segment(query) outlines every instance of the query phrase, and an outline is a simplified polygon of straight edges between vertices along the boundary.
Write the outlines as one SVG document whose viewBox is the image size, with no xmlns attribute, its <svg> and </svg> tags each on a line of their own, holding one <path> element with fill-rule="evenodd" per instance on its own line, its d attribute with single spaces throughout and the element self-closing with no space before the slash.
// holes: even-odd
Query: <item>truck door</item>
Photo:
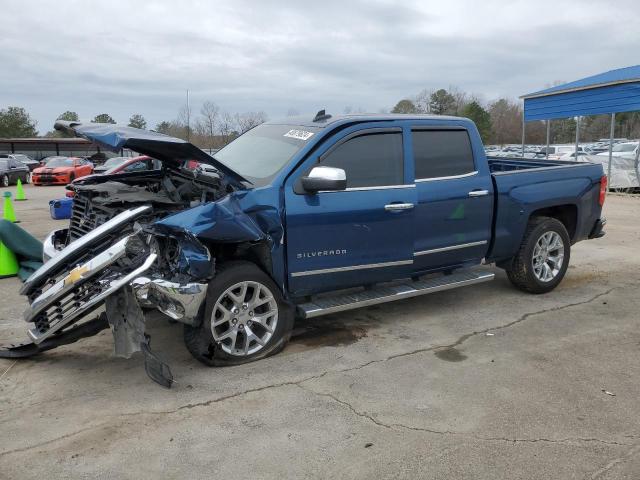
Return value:
<svg viewBox="0 0 640 480">
<path fill-rule="evenodd" d="M 321 147 L 289 179 L 285 188 L 286 224 L 286 242 L 289 290 L 296 295 L 308 294 L 389 280 L 410 274 L 413 261 L 413 239 L 412 235 L 415 198 L 415 187 L 406 174 L 403 135 L 401 128 L 368 128 L 360 126 L 341 133 L 339 139 Z M 341 191 L 310 193 L 300 189 L 300 178 L 318 165 L 340 168 L 346 172 L 347 188 Z"/>
<path fill-rule="evenodd" d="M 493 188 L 487 164 L 479 162 L 474 156 L 468 131 L 462 127 L 442 129 L 414 127 L 411 132 L 417 200 L 414 229 L 415 240 L 414 251 L 414 271 L 425 271 L 463 265 L 480 263 L 488 250 L 491 234 L 493 210 Z"/>
</svg>

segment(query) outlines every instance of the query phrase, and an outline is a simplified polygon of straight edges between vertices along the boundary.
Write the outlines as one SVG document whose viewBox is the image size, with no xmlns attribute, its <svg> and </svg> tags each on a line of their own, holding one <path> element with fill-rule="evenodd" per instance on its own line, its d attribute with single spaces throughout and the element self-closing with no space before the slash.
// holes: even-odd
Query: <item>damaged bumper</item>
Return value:
<svg viewBox="0 0 640 480">
<path fill-rule="evenodd" d="M 199 320 L 199 313 L 204 303 L 208 285 L 203 283 L 191 283 L 181 284 L 158 278 L 139 277 L 132 281 L 132 286 L 140 306 L 145 307 L 156 308 L 161 312 L 174 320 L 195 326 Z"/>
</svg>

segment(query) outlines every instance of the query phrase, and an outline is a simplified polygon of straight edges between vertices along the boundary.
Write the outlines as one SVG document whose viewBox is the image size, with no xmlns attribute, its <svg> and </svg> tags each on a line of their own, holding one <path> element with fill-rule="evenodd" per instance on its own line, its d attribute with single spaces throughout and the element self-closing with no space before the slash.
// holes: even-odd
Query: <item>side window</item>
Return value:
<svg viewBox="0 0 640 480">
<path fill-rule="evenodd" d="M 455 176 L 471 173 L 475 170 L 470 140 L 468 134 L 465 130 L 414 130 L 412 134 L 415 163 L 415 180 Z"/>
<path fill-rule="evenodd" d="M 379 133 L 365 134 L 348 140 L 329 152 L 321 161 L 321 165 L 340 168 L 345 171 L 347 179 L 347 188 L 352 188 L 397 185 L 403 184 L 404 173 L 402 143 L 402 132 L 392 133 Z"/>
<path fill-rule="evenodd" d="M 147 169 L 147 165 L 146 162 L 142 161 L 137 161 L 125 167 L 124 171 L 129 172 L 142 171 Z"/>
</svg>

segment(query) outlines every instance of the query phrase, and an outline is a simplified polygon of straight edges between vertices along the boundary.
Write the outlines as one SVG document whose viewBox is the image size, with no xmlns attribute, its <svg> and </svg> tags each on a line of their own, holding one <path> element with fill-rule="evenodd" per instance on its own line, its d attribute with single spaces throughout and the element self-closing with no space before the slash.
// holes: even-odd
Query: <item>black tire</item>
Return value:
<svg viewBox="0 0 640 480">
<path fill-rule="evenodd" d="M 223 366 L 238 365 L 250 362 L 276 354 L 283 349 L 290 338 L 294 322 L 294 311 L 291 305 L 285 301 L 279 288 L 268 275 L 253 263 L 245 261 L 232 261 L 218 267 L 216 274 L 208 287 L 206 303 L 200 324 L 196 327 L 189 325 L 184 325 L 184 342 L 190 353 L 199 361 L 209 366 Z M 227 289 L 240 282 L 246 281 L 258 282 L 268 288 L 276 301 L 278 310 L 276 326 L 271 337 L 260 350 L 251 355 L 237 356 L 225 352 L 220 344 L 215 341 L 212 334 L 211 319 L 214 308 L 219 298 Z"/>
<path fill-rule="evenodd" d="M 3 175 L 2 178 L 2 183 L 3 187 L 8 187 L 10 184 L 9 177 L 7 175 Z"/>
<path fill-rule="evenodd" d="M 546 293 L 556 288 L 566 274 L 570 259 L 570 237 L 563 223 L 554 218 L 538 216 L 530 219 L 524 234 L 519 250 L 506 269 L 507 275 L 512 284 L 519 289 L 528 293 L 539 294 Z M 562 240 L 564 257 L 562 264 L 554 278 L 548 281 L 541 281 L 534 272 L 533 259 L 535 246 L 542 235 L 549 232 L 556 232 Z"/>
</svg>

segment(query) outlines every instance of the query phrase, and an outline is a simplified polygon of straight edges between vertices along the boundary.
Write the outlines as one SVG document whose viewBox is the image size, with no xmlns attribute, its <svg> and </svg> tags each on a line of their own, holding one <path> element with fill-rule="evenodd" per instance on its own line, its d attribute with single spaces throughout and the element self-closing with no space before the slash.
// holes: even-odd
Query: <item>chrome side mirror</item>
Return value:
<svg viewBox="0 0 640 480">
<path fill-rule="evenodd" d="M 317 166 L 312 169 L 307 176 L 301 178 L 302 186 L 306 192 L 312 193 L 316 193 L 319 191 L 336 191 L 345 190 L 347 185 L 346 174 L 344 170 L 339 168 L 324 166 Z"/>
</svg>

